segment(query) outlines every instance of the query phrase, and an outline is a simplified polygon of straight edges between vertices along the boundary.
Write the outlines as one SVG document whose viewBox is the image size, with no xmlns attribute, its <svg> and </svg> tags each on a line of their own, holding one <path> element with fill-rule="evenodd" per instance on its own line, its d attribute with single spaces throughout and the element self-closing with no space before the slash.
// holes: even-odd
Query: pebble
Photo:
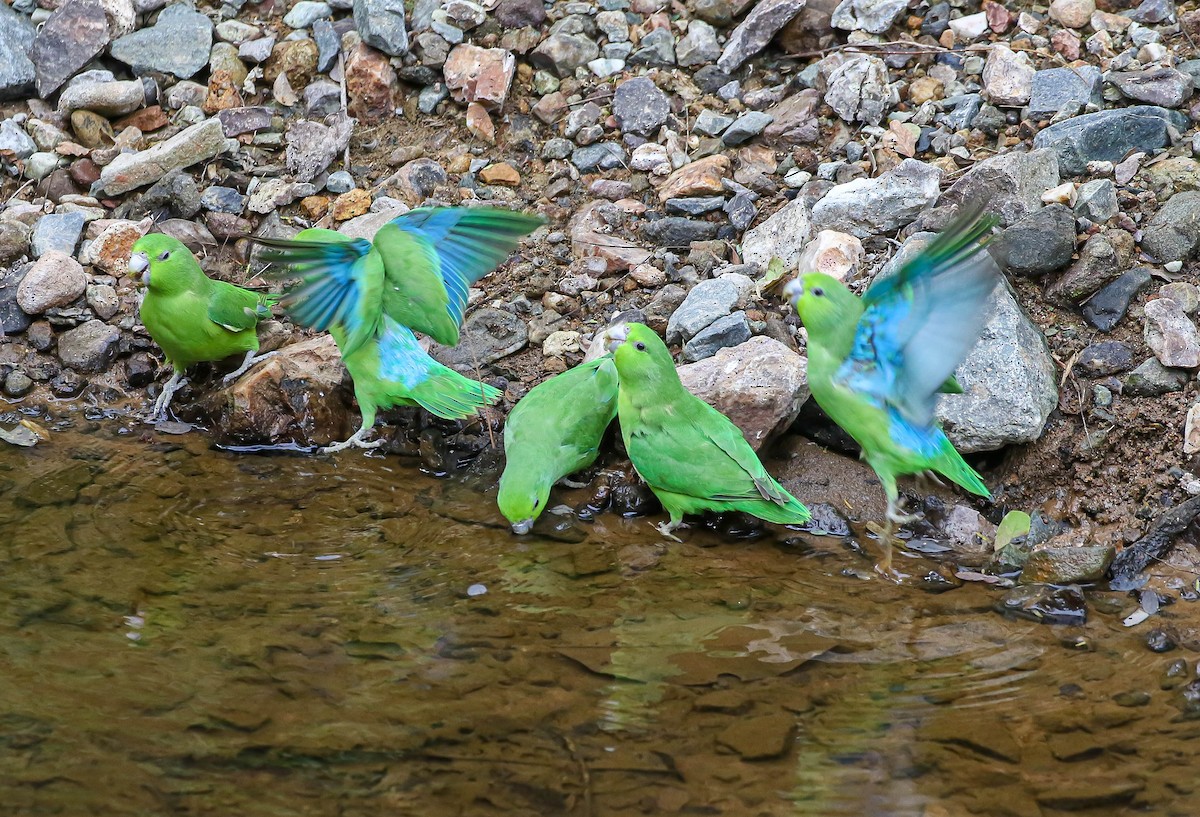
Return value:
<svg viewBox="0 0 1200 817">
<path fill-rule="evenodd" d="M 1148 301 L 1144 308 L 1146 322 L 1144 332 L 1146 343 L 1162 365 L 1169 368 L 1200 368 L 1200 332 L 1176 302 L 1165 298 Z"/>
<path fill-rule="evenodd" d="M 1126 371 L 1133 367 L 1134 359 L 1134 351 L 1128 344 L 1120 341 L 1101 341 L 1090 344 L 1082 350 L 1076 359 L 1074 370 L 1089 378 L 1097 378 Z"/>
<path fill-rule="evenodd" d="M 717 319 L 694 335 L 685 345 L 682 351 L 683 360 L 690 362 L 695 362 L 713 356 L 720 349 L 737 346 L 751 339 L 751 330 L 745 311 L 739 310 L 735 312 Z"/>
<path fill-rule="evenodd" d="M 677 309 L 671 314 L 666 331 L 666 342 L 674 344 L 685 343 L 719 319 L 729 315 L 742 295 L 743 288 L 738 285 L 743 282 L 730 278 L 722 277 L 702 281 L 692 288 Z"/>
<path fill-rule="evenodd" d="M 998 234 L 988 243 L 988 250 L 1001 267 L 1012 273 L 1029 276 L 1037 276 L 1059 269 L 1071 261 L 1075 248 L 1075 218 L 1071 209 L 1061 204 L 1052 204 L 1031 213 Z"/>
<path fill-rule="evenodd" d="M 830 73 L 824 100 L 840 117 L 848 122 L 861 122 L 877 126 L 884 117 L 891 101 L 890 81 L 886 64 L 878 57 L 858 57 L 839 66 Z"/>
<path fill-rule="evenodd" d="M 1025 52 L 1015 52 L 1004 43 L 997 43 L 989 50 L 983 73 L 983 94 L 992 104 L 1003 107 L 1023 105 L 1030 101 L 1034 76 L 1036 72 Z"/>
<path fill-rule="evenodd" d="M 24 312 L 30 315 L 39 315 L 52 308 L 67 306 L 85 293 L 87 285 L 87 276 L 80 264 L 69 254 L 54 250 L 48 250 L 31 266 L 16 289 L 16 302 Z"/>
<path fill-rule="evenodd" d="M 1099 68 L 1084 65 L 1079 67 L 1046 69 L 1037 71 L 1033 76 L 1030 94 L 1029 111 L 1031 118 L 1052 117 L 1063 111 L 1081 110 L 1089 104 L 1102 105 L 1102 76 Z"/>
<path fill-rule="evenodd" d="M 832 229 L 846 232 L 861 238 L 894 231 L 904 227 L 935 202 L 940 194 L 941 170 L 935 166 L 911 159 L 905 159 L 895 168 L 875 178 L 860 178 L 834 187 L 812 207 L 812 224 L 817 230 Z"/>
<path fill-rule="evenodd" d="M 73 255 L 82 235 L 85 219 L 82 213 L 48 214 L 38 220 L 34 227 L 31 238 L 31 251 L 34 258 L 40 258 L 44 255 L 51 252 Z"/>
<path fill-rule="evenodd" d="M 49 99 L 66 81 L 109 46 L 110 38 L 108 17 L 100 0 L 76 0 L 75 2 L 63 3 L 41 24 L 29 48 L 28 57 L 35 69 L 37 93 L 43 99 Z"/>
<path fill-rule="evenodd" d="M 409 39 L 405 19 L 405 9 L 403 0 L 353 0 L 353 16 L 356 28 L 365 44 L 380 51 L 389 56 L 403 56 L 409 51 Z"/>
<path fill-rule="evenodd" d="M 1133 151 L 1151 151 L 1167 146 L 1170 142 L 1168 130 L 1169 126 L 1181 131 L 1187 128 L 1186 120 L 1177 112 L 1161 107 L 1143 105 L 1107 110 L 1076 116 L 1043 129 L 1034 138 L 1034 148 L 1052 148 L 1058 155 L 1060 172 L 1067 175 L 1077 175 L 1086 171 L 1089 161 L 1119 161 Z"/>
<path fill-rule="evenodd" d="M 648 77 L 638 77 L 624 82 L 618 85 L 612 99 L 612 110 L 622 131 L 630 133 L 645 134 L 656 130 L 664 124 L 671 112 L 670 102 L 666 94 Z"/>
<path fill-rule="evenodd" d="M 724 144 L 732 146 L 739 145 L 760 134 L 774 121 L 774 117 L 767 113 L 756 111 L 748 111 L 741 114 L 725 131 L 722 137 Z"/>
<path fill-rule="evenodd" d="M 806 0 L 760 0 L 730 34 L 717 64 L 721 71 L 731 73 L 752 57 L 762 51 L 781 29 L 795 18 L 805 6 Z"/>
<path fill-rule="evenodd" d="M 1149 358 L 1122 378 L 1122 393 L 1132 396 L 1149 397 L 1182 390 L 1191 378 L 1188 370 L 1165 368 L 1156 358 Z"/>
<path fill-rule="evenodd" d="M 172 74 L 181 79 L 189 79 L 208 64 L 213 35 L 213 25 L 207 16 L 183 3 L 176 3 L 163 10 L 152 27 L 141 29 L 114 40 L 109 48 L 112 57 L 132 67 L 135 72 L 141 74 L 151 71 Z"/>
<path fill-rule="evenodd" d="M 1185 260 L 1193 256 L 1200 242 L 1200 192 L 1191 191 L 1175 194 L 1152 216 L 1144 228 L 1141 245 L 1145 252 L 1160 262 Z"/>
</svg>

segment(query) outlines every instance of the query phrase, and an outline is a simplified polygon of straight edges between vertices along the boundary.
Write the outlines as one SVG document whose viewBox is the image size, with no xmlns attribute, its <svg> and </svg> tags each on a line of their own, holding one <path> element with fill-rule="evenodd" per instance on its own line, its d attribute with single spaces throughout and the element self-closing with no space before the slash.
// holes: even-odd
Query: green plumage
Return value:
<svg viewBox="0 0 1200 817">
<path fill-rule="evenodd" d="M 545 508 L 551 488 L 558 480 L 592 464 L 597 457 L 603 434 L 617 412 L 618 378 L 612 356 L 605 357 L 573 368 L 541 383 L 520 400 L 507 419 L 504 434 L 506 465 L 499 484 L 498 505 L 517 533 L 525 533 Z"/>
<path fill-rule="evenodd" d="M 683 387 L 669 352 L 662 340 L 648 327 L 635 323 L 609 332 L 619 342 L 614 357 L 620 381 L 618 411 L 625 447 L 636 470 L 662 503 L 671 520 L 663 531 L 668 534 L 680 523 L 685 513 L 740 511 L 777 524 L 803 524 L 811 517 L 807 509 L 768 474 L 737 425 Z"/>
</svg>

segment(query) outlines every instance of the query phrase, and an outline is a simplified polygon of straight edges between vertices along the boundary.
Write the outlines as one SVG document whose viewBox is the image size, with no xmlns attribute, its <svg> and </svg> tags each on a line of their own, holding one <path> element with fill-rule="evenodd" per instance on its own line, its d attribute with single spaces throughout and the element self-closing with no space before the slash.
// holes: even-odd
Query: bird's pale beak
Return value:
<svg viewBox="0 0 1200 817">
<path fill-rule="evenodd" d="M 529 533 L 534 523 L 534 519 L 529 518 L 511 524 L 512 529 L 515 534 L 522 535 Z"/>
<path fill-rule="evenodd" d="M 128 270 L 134 277 L 135 282 L 144 286 L 149 284 L 150 273 L 148 255 L 143 252 L 136 252 L 131 255 L 127 265 Z"/>
<path fill-rule="evenodd" d="M 799 299 L 804 295 L 804 287 L 802 281 L 798 279 L 794 279 L 785 285 L 783 292 L 786 299 L 794 306 Z"/>
<path fill-rule="evenodd" d="M 605 345 L 606 350 L 611 353 L 616 351 L 617 347 L 628 338 L 628 324 L 621 323 L 607 329 L 605 334 L 607 338 Z"/>
</svg>

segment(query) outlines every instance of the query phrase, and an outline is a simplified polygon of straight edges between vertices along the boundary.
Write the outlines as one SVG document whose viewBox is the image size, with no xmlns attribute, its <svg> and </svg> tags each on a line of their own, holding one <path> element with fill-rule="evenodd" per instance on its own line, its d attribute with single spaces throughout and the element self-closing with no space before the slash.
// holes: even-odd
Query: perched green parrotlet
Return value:
<svg viewBox="0 0 1200 817">
<path fill-rule="evenodd" d="M 178 240 L 163 234 L 148 234 L 133 244 L 128 269 L 146 292 L 140 307 L 140 318 L 152 338 L 162 349 L 174 372 L 154 405 L 153 419 L 164 416 L 174 395 L 184 384 L 183 373 L 192 364 L 204 361 L 218 361 L 237 354 L 246 355 L 240 367 L 225 377 L 223 382 L 229 383 L 256 363 L 274 354 L 258 355 L 259 345 L 256 328 L 260 321 L 271 316 L 269 306 L 278 300 L 278 296 L 250 291 L 228 283 L 211 279 L 203 271 L 194 255 Z"/>
<path fill-rule="evenodd" d="M 420 332 L 445 345 L 457 345 L 470 286 L 499 265 L 516 249 L 521 238 L 544 223 L 540 217 L 489 207 L 474 208 L 424 208 L 411 211 L 388 222 L 369 241 L 318 228 L 304 230 L 293 240 L 251 238 L 266 247 L 260 258 L 290 268 L 282 277 L 298 275 L 302 281 L 289 289 L 281 304 L 296 323 L 319 330 L 328 330 L 334 338 L 353 383 L 362 418 L 360 428 L 346 441 L 324 448 L 329 453 L 352 445 L 371 449 L 382 442 L 366 442 L 379 409 L 399 405 L 418 405 L 447 420 L 463 418 L 500 399 L 496 388 L 465 377 L 432 359 L 413 333 Z"/>
<path fill-rule="evenodd" d="M 808 381 L 812 395 L 825 412 L 861 445 L 862 456 L 878 475 L 887 496 L 887 524 L 883 535 L 884 557 L 878 569 L 891 574 L 891 540 L 895 525 L 913 520 L 899 511 L 897 477 L 935 471 L 975 495 L 991 496 L 978 473 L 964 461 L 933 417 L 938 393 L 962 391 L 951 375 L 977 341 L 985 321 L 984 306 L 1001 275 L 981 243 L 996 221 L 979 217 L 976 209 L 962 214 L 895 274 L 875 281 L 860 299 L 838 280 L 822 273 L 808 273 L 789 283 L 784 290 L 807 330 Z"/>
<path fill-rule="evenodd" d="M 635 469 L 661 502 L 671 519 L 657 528 L 669 538 L 687 513 L 740 511 L 777 524 L 803 524 L 811 518 L 808 509 L 779 485 L 767 472 L 738 427 L 724 415 L 687 391 L 681 382 L 668 348 L 655 332 L 643 324 L 629 323 L 610 328 L 607 332 L 619 379 L 618 414 L 625 447 Z"/>
<path fill-rule="evenodd" d="M 547 380 L 530 390 L 509 413 L 504 432 L 506 465 L 499 484 L 498 506 L 517 534 L 528 533 L 536 519 L 545 509 L 551 488 L 559 480 L 590 465 L 596 460 L 604 433 L 617 411 L 618 378 L 612 356 L 607 356 L 582 364 Z"/>
</svg>

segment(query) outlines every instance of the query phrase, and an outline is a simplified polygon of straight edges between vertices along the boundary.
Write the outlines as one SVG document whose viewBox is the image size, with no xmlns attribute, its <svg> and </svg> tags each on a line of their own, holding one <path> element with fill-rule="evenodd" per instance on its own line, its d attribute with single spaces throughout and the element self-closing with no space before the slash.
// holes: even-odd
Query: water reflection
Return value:
<svg viewBox="0 0 1200 817">
<path fill-rule="evenodd" d="M 421 814 L 1035 815 L 1194 814 L 1193 764 L 1200 727 L 1187 698 L 1196 656 L 1183 650 L 1158 655 L 1143 646 L 1144 631 L 1119 623 L 1130 599 L 1094 594 L 1090 620 L 1080 627 L 1040 625 L 994 613 L 997 589 L 972 583 L 940 594 L 861 578 L 871 559 L 827 536 L 785 546 L 772 534 L 748 543 L 693 529 L 686 544 L 666 547 L 643 521 L 606 516 L 521 539 L 511 537 L 488 496 L 467 484 L 429 478 L 400 458 L 258 456 L 211 450 L 200 433 L 172 439 L 120 434 L 114 422 L 86 434 L 62 432 L 32 450 L 0 448 L 0 545 L 6 602 L 0 609 L 4 690 L 0 713 L 0 789 L 11 814 Z M 1157 624 L 1190 634 L 1199 607 L 1180 602 L 1158 613 Z"/>
</svg>

